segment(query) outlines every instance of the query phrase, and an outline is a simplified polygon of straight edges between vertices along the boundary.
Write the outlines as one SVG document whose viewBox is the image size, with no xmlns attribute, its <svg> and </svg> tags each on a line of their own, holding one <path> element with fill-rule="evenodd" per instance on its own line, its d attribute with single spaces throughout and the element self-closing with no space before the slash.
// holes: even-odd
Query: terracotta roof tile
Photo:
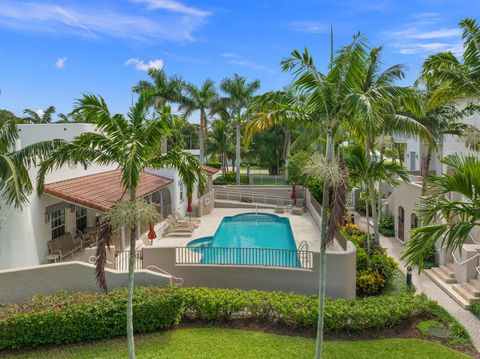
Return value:
<svg viewBox="0 0 480 359">
<path fill-rule="evenodd" d="M 56 182 L 45 185 L 45 193 L 64 200 L 70 202 L 103 212 L 107 211 L 118 201 L 129 197 L 129 195 L 125 193 L 121 184 L 121 175 L 120 171 L 114 170 L 75 178 Z M 144 172 L 141 175 L 139 186 L 137 192 L 137 198 L 141 198 L 154 192 L 161 188 L 166 186 L 173 182 L 173 180 L 163 177 Z"/>
</svg>

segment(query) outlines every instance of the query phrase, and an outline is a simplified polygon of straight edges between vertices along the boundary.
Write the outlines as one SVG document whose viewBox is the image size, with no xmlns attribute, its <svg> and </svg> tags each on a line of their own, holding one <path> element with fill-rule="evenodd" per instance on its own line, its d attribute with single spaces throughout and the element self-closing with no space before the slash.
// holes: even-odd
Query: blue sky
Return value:
<svg viewBox="0 0 480 359">
<path fill-rule="evenodd" d="M 401 1 L 379 0 L 374 1 L 332 0 L 278 0 L 274 1 L 248 0 L 235 1 L 219 0 L 120 0 L 110 1 L 92 0 L 74 1 L 60 0 L 40 1 L 0 0 L 0 108 L 6 108 L 20 115 L 24 108 L 41 109 L 53 104 L 59 112 L 70 112 L 75 100 L 85 93 L 102 94 L 113 112 L 125 112 L 133 99 L 130 89 L 138 80 L 147 78 L 146 68 L 163 66 L 168 73 L 181 75 L 185 80 L 199 84 L 208 77 L 218 82 L 236 72 L 252 79 L 259 78 L 262 83 L 262 91 L 280 89 L 289 82 L 290 76 L 280 71 L 279 62 L 293 50 L 308 47 L 314 56 L 317 65 L 324 70 L 329 56 L 329 27 L 333 25 L 336 47 L 346 44 L 356 32 L 361 31 L 369 40 L 372 46 L 384 46 L 384 66 L 400 63 L 408 64 L 409 70 L 406 85 L 415 79 L 422 61 L 428 54 L 442 50 L 450 50 L 461 54 L 461 34 L 457 25 L 460 19 L 480 13 L 480 1 L 408 0 Z"/>
</svg>

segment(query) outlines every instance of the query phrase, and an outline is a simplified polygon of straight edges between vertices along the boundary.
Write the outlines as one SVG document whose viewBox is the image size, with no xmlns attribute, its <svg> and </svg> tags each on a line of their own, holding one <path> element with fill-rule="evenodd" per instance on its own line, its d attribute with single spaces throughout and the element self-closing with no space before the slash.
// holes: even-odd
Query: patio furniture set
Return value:
<svg viewBox="0 0 480 359">
<path fill-rule="evenodd" d="M 275 209 L 275 213 L 284 214 L 282 213 L 289 212 L 296 215 L 302 215 L 304 212 L 304 200 L 302 199 L 296 199 L 296 202 L 294 206 L 289 205 L 285 206 L 284 204 L 284 200 L 278 197 Z"/>
</svg>

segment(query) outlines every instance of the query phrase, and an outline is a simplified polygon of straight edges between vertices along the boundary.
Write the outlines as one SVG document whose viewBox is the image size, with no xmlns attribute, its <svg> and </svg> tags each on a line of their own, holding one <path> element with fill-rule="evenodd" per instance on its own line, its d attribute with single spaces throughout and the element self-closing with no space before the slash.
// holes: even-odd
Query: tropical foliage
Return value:
<svg viewBox="0 0 480 359">
<path fill-rule="evenodd" d="M 457 251 L 469 240 L 471 231 L 479 226 L 480 214 L 480 160 L 476 157 L 468 157 L 456 155 L 445 158 L 442 162 L 449 167 L 448 173 L 440 176 L 433 176 L 427 179 L 427 194 L 421 198 L 419 212 L 422 222 L 422 226 L 412 230 L 411 238 L 403 255 L 408 264 L 423 269 L 431 247 L 438 243 L 448 251 Z"/>
<path fill-rule="evenodd" d="M 97 164 L 106 166 L 115 165 L 120 173 L 121 181 L 126 196 L 124 200 L 135 203 L 137 199 L 137 191 L 143 171 L 147 168 L 154 169 L 168 167 L 177 170 L 187 188 L 187 194 L 191 194 L 194 183 L 198 182 L 201 191 L 206 181 L 200 163 L 192 156 L 176 148 L 172 148 L 166 153 L 160 153 L 164 138 L 169 134 L 168 125 L 174 118 L 168 106 L 164 106 L 156 111 L 158 117 L 151 119 L 147 119 L 148 110 L 152 101 L 148 94 L 141 94 L 136 104 L 131 107 L 126 117 L 120 114 L 111 114 L 106 103 L 103 98 L 90 95 L 86 95 L 76 104 L 76 110 L 97 126 L 99 132 L 86 132 L 76 137 L 71 141 L 62 141 L 61 145 L 53 151 L 49 155 L 40 165 L 37 181 L 38 193 L 42 194 L 46 174 L 65 165 L 84 165 Z M 106 290 L 106 284 L 103 270 L 106 261 L 105 248 L 110 245 L 112 229 L 108 218 L 101 223 L 99 241 L 97 250 L 96 271 L 100 286 Z M 134 358 L 133 323 L 133 294 L 135 251 L 130 250 L 129 265 L 127 312 L 127 329 L 129 356 Z M 136 228 L 138 224 L 126 223 L 131 225 L 130 248 L 136 248 Z M 139 219 L 138 206 L 134 206 L 131 210 L 128 218 L 132 217 Z"/>
</svg>

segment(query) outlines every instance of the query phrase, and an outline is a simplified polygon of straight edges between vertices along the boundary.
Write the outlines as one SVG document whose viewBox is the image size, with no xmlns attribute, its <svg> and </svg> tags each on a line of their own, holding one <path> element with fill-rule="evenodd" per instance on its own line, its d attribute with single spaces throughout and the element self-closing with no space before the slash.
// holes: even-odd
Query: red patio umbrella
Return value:
<svg viewBox="0 0 480 359">
<path fill-rule="evenodd" d="M 291 198 L 295 203 L 296 197 L 297 199 L 296 194 L 296 185 L 294 184 L 292 184 L 291 197 Z"/>
<path fill-rule="evenodd" d="M 150 228 L 148 234 L 148 239 L 152 240 L 151 241 L 152 246 L 153 244 L 153 238 L 154 240 L 157 236 L 155 231 L 154 226 L 151 222 L 150 224 Z"/>
</svg>

